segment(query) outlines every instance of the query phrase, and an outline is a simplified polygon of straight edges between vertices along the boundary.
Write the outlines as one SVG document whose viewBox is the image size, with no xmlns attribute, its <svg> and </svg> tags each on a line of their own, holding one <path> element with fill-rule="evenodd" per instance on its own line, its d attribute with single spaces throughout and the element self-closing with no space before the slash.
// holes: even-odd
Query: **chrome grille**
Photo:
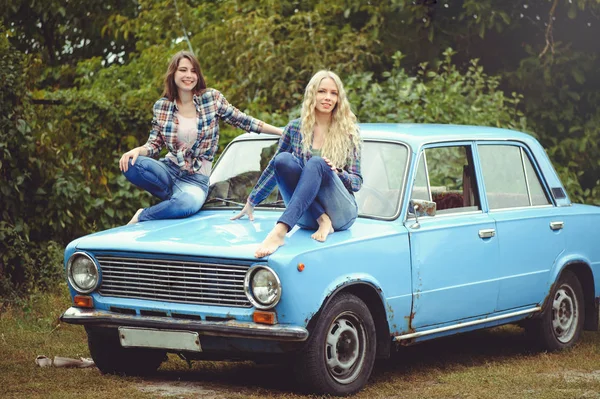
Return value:
<svg viewBox="0 0 600 399">
<path fill-rule="evenodd" d="M 251 306 L 244 292 L 244 278 L 249 266 L 205 263 L 188 261 L 134 258 L 107 256 L 96 256 L 102 271 L 102 283 L 99 290 L 100 295 L 198 304 L 243 307 Z"/>
</svg>

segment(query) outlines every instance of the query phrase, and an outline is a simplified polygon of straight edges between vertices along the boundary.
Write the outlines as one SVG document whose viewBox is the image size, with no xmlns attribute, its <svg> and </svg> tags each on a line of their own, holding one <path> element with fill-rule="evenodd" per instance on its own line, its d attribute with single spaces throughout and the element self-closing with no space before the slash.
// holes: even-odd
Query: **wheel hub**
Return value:
<svg viewBox="0 0 600 399">
<path fill-rule="evenodd" d="M 552 306 L 553 315 L 552 322 L 552 326 L 557 339 L 561 342 L 565 343 L 570 341 L 575 333 L 579 317 L 577 308 L 577 304 L 573 297 L 575 297 L 572 288 L 565 284 L 558 289 L 555 295 Z"/>
<path fill-rule="evenodd" d="M 340 315 L 332 324 L 326 339 L 326 360 L 329 373 L 334 379 L 340 383 L 347 384 L 355 380 L 358 376 L 364 360 L 365 350 L 365 332 L 361 323 L 355 318 L 350 315 Z"/>
</svg>

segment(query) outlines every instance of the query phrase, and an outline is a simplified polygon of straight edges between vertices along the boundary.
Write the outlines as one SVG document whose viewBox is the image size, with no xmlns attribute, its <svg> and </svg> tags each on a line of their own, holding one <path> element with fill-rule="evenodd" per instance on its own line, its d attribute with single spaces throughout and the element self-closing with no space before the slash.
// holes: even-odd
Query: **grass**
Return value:
<svg viewBox="0 0 600 399">
<path fill-rule="evenodd" d="M 290 371 L 285 368 L 269 365 L 256 365 L 250 362 L 193 362 L 191 370 L 185 362 L 172 354 L 162 366 L 157 376 L 146 379 L 103 375 L 96 369 L 39 368 L 34 362 L 36 355 L 75 357 L 89 357 L 86 336 L 82 327 L 58 323 L 58 317 L 70 304 L 65 290 L 59 294 L 46 294 L 34 295 L 25 307 L 4 306 L 0 318 L 0 398 L 153 398 L 170 397 L 185 398 L 306 398 L 296 385 Z M 368 385 L 356 398 L 472 398 L 477 399 L 506 398 L 595 398 L 600 399 L 600 332 L 584 332 L 579 343 L 572 350 L 550 353 L 535 351 L 521 329 L 512 325 L 423 343 L 412 347 L 400 348 L 391 359 L 377 362 Z"/>
</svg>

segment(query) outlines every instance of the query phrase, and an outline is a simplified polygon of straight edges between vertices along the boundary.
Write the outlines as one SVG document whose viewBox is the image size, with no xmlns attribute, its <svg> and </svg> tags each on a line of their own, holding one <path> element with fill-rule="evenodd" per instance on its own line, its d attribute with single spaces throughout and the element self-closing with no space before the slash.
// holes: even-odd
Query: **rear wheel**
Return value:
<svg viewBox="0 0 600 399">
<path fill-rule="evenodd" d="M 90 353 L 96 365 L 102 373 L 107 374 L 134 375 L 146 375 L 151 374 L 157 370 L 160 365 L 166 358 L 166 352 L 161 350 L 133 348 L 125 348 L 121 346 L 116 329 L 96 328 L 86 328 Z"/>
<path fill-rule="evenodd" d="M 323 311 L 314 330 L 296 364 L 298 377 L 303 386 L 314 392 L 341 396 L 353 394 L 364 387 L 371 373 L 375 359 L 376 345 L 376 336 L 374 323 L 368 307 L 357 296 L 347 293 L 342 293 L 333 298 Z"/>
<path fill-rule="evenodd" d="M 542 315 L 539 319 L 532 320 L 533 324 L 533 331 L 540 340 L 545 349 L 552 350 L 564 349 L 573 346 L 579 338 L 583 327 L 585 314 L 584 309 L 583 291 L 580 283 L 576 275 L 572 272 L 567 270 L 562 273 L 555 286 Z"/>
</svg>

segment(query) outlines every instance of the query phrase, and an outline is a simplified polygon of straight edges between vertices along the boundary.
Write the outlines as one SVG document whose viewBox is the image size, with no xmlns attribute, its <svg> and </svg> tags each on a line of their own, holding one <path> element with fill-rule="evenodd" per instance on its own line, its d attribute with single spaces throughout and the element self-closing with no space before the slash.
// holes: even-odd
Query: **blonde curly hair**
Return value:
<svg viewBox="0 0 600 399">
<path fill-rule="evenodd" d="M 312 77 L 305 90 L 301 114 L 301 129 L 303 153 L 310 152 L 312 145 L 314 128 L 316 121 L 315 112 L 317 91 L 322 79 L 331 78 L 335 83 L 338 90 L 338 97 L 337 102 L 331 114 L 331 121 L 328 132 L 325 134 L 324 143 L 321 149 L 322 156 L 327 158 L 337 167 L 342 168 L 348 164 L 354 152 L 360 152 L 361 142 L 356 116 L 351 109 L 341 79 L 333 72 L 326 70 L 321 70 Z"/>
</svg>

